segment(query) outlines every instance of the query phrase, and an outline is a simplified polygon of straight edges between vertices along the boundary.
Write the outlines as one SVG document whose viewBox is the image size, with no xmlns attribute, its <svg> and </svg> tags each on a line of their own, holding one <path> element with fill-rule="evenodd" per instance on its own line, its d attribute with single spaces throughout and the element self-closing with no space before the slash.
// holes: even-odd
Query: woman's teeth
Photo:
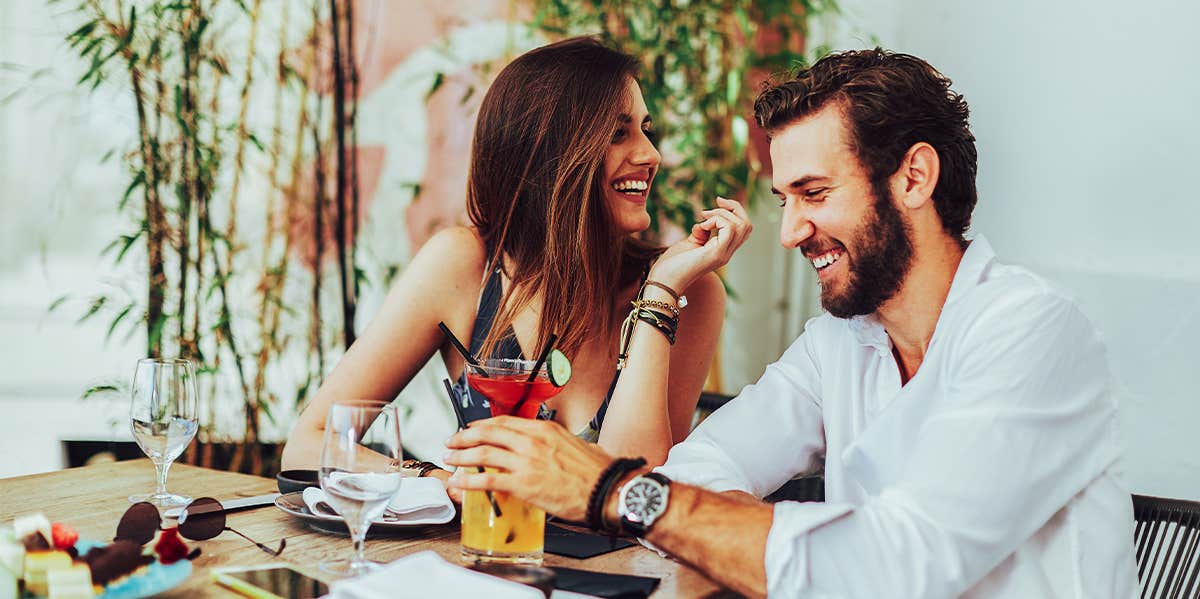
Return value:
<svg viewBox="0 0 1200 599">
<path fill-rule="evenodd" d="M 612 188 L 617 191 L 624 193 L 637 194 L 644 192 L 648 189 L 648 182 L 639 180 L 623 180 L 612 184 Z"/>
</svg>

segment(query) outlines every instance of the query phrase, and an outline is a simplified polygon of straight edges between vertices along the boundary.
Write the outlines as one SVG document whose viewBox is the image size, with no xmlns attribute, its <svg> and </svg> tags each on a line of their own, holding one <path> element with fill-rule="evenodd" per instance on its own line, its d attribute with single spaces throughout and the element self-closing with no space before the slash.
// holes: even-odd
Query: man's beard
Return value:
<svg viewBox="0 0 1200 599">
<path fill-rule="evenodd" d="M 847 282 L 839 293 L 827 286 L 821 287 L 821 304 L 832 316 L 843 318 L 871 314 L 898 292 L 911 267 L 913 254 L 910 228 L 894 205 L 891 191 L 883 181 L 872 185 L 875 198 L 874 212 L 855 231 L 846 250 L 847 254 L 843 259 L 849 258 Z"/>
</svg>

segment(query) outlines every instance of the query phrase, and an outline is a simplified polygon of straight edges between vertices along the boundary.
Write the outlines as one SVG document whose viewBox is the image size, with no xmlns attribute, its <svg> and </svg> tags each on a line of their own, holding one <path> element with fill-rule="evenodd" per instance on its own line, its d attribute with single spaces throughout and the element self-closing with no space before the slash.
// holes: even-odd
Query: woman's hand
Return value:
<svg viewBox="0 0 1200 599">
<path fill-rule="evenodd" d="M 666 284 L 682 292 L 700 276 L 724 266 L 753 230 L 744 206 L 734 200 L 717 197 L 717 208 L 700 212 L 702 221 L 693 226 L 690 236 L 669 247 L 659 258 L 651 269 L 650 279 Z"/>
<path fill-rule="evenodd" d="M 473 422 L 467 429 L 458 432 L 447 441 L 449 451 L 445 457 L 446 464 L 469 467 L 459 469 L 449 480 L 448 488 L 460 490 L 494 490 L 511 494 L 536 506 L 555 516 L 574 521 L 585 521 L 589 496 L 600 475 L 613 459 L 601 449 L 572 435 L 556 422 L 502 416 Z M 475 470 L 478 465 L 498 469 L 481 474 Z"/>
</svg>

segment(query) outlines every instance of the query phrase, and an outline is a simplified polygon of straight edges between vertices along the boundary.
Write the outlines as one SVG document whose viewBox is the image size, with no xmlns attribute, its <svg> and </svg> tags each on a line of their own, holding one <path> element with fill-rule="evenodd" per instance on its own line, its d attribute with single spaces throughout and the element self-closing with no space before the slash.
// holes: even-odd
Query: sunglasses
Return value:
<svg viewBox="0 0 1200 599">
<path fill-rule="evenodd" d="M 281 539 L 278 549 L 273 549 L 248 537 L 226 525 L 226 511 L 219 501 L 210 497 L 195 499 L 182 509 L 177 521 L 179 534 L 188 540 L 201 541 L 212 539 L 225 531 L 231 531 L 274 557 L 281 554 L 286 545 L 286 539 Z M 156 533 L 162 529 L 162 519 L 156 507 L 148 502 L 140 502 L 132 505 L 124 514 L 118 523 L 115 540 L 130 540 L 142 545 L 153 539 Z"/>
</svg>

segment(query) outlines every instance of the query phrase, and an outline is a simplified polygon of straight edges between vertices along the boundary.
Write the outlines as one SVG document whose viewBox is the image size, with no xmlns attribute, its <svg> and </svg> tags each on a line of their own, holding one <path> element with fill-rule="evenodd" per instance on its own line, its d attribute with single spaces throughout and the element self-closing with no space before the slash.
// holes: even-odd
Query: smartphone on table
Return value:
<svg viewBox="0 0 1200 599">
<path fill-rule="evenodd" d="M 329 590 L 324 582 L 306 575 L 286 565 L 270 565 L 251 568 L 226 568 L 214 570 L 213 577 L 216 582 L 246 596 L 256 599 L 314 599 L 328 594 Z"/>
</svg>

